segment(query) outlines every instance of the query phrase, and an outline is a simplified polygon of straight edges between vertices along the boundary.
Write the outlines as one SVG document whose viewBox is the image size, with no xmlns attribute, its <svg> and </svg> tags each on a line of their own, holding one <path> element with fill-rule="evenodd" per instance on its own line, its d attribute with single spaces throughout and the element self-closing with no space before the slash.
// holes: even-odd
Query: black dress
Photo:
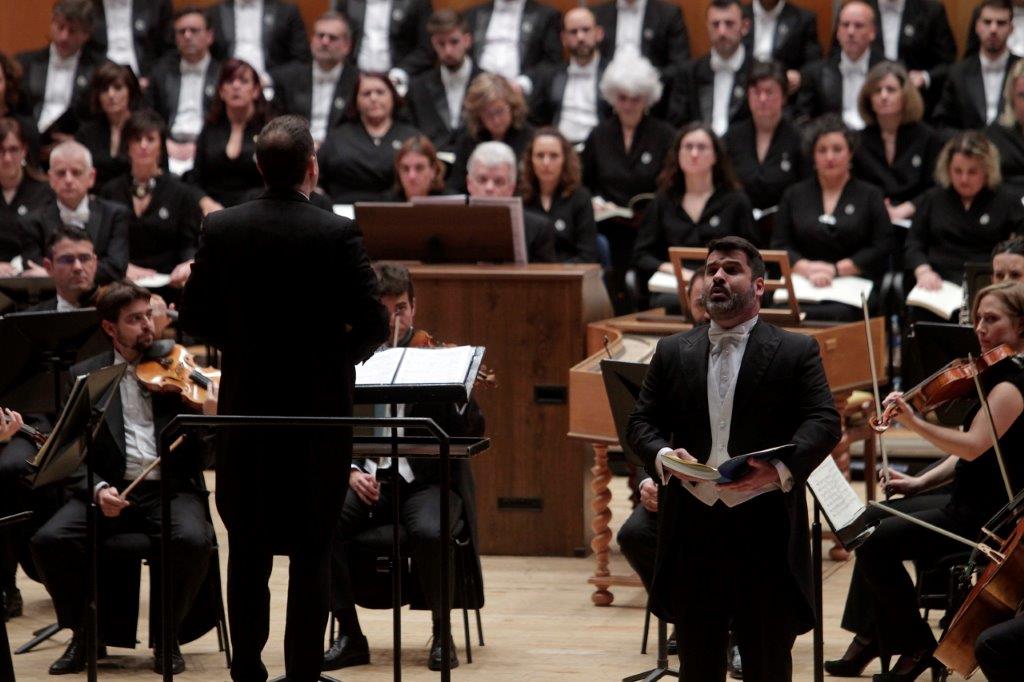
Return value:
<svg viewBox="0 0 1024 682">
<path fill-rule="evenodd" d="M 635 130 L 629 152 L 625 150 L 621 123 L 616 115 L 599 123 L 590 133 L 581 156 L 584 183 L 593 195 L 622 206 L 627 206 L 630 199 L 639 194 L 654 193 L 657 187 L 657 177 L 661 170 L 666 156 L 672 145 L 676 130 L 664 121 L 647 116 L 642 119 Z"/>
<path fill-rule="evenodd" d="M 597 233 L 590 193 L 586 188 L 581 187 L 568 197 L 559 194 L 553 197 L 550 210 L 544 210 L 539 197 L 529 204 L 524 204 L 524 208 L 551 221 L 555 231 L 555 258 L 557 262 L 574 263 L 593 263 L 598 262 L 596 238 Z"/>
<path fill-rule="evenodd" d="M 75 139 L 85 146 L 91 153 L 94 167 L 96 171 L 96 187 L 101 187 L 111 180 L 130 170 L 130 162 L 127 155 L 127 142 L 122 131 L 120 146 L 117 154 L 112 156 L 110 152 L 111 146 L 111 128 L 108 120 L 104 115 L 100 115 L 95 118 L 83 124 L 75 134 Z"/>
<path fill-rule="evenodd" d="M 1000 155 L 1000 163 L 1003 187 L 1018 197 L 1024 197 L 1024 130 L 1019 122 L 1008 128 L 996 122 L 986 129 L 985 133 L 997 148 Z"/>
<path fill-rule="evenodd" d="M 730 126 L 723 140 L 737 176 L 753 207 L 761 209 L 777 206 L 785 189 L 801 179 L 806 172 L 801 145 L 801 137 L 795 126 L 788 119 L 782 118 L 776 128 L 763 161 L 758 160 L 756 144 L 756 130 L 752 120 L 740 121 Z"/>
<path fill-rule="evenodd" d="M 205 124 L 197 140 L 194 170 L 190 174 L 191 181 L 202 189 L 204 193 L 226 207 L 234 206 L 246 200 L 252 191 L 263 187 L 263 181 L 255 162 L 255 138 L 262 126 L 261 122 L 254 120 L 248 121 L 243 135 L 241 152 L 235 159 L 228 158 L 226 151 L 231 132 L 231 123 L 226 118 L 221 122 Z"/>
<path fill-rule="evenodd" d="M 907 239 L 905 254 L 905 266 L 911 277 L 914 270 L 922 264 L 928 264 L 944 280 L 959 284 L 963 278 L 966 262 L 989 262 L 993 248 L 1012 233 L 1024 231 L 1024 207 L 1014 194 L 1000 186 L 993 190 L 984 187 L 976 196 L 969 210 L 965 209 L 959 196 L 953 188 L 936 187 L 926 192 L 914 217 Z"/>
<path fill-rule="evenodd" d="M 9 203 L 0 191 L 0 262 L 7 262 L 22 253 L 22 246 L 18 222 L 19 218 L 55 200 L 54 195 L 48 184 L 31 178 L 25 175 Z"/>
<path fill-rule="evenodd" d="M 456 142 L 455 156 L 455 162 L 451 167 L 446 180 L 446 186 L 452 191 L 458 193 L 466 193 L 466 186 L 467 165 L 470 156 L 478 144 L 494 140 L 486 129 L 482 129 L 477 136 L 472 135 L 467 128 L 461 132 Z M 527 123 L 521 128 L 510 127 L 501 141 L 508 145 L 515 154 L 517 161 L 521 159 L 527 145 L 534 136 L 534 128 Z"/>
<path fill-rule="evenodd" d="M 394 156 L 405 140 L 420 132 L 409 124 L 395 121 L 385 135 L 379 138 L 371 138 L 361 122 L 357 120 L 348 122 L 329 132 L 318 153 L 321 186 L 334 203 L 350 204 L 359 201 L 383 201 L 394 185 Z"/>
<path fill-rule="evenodd" d="M 195 190 L 173 176 L 166 174 L 157 176 L 149 204 L 141 216 L 136 215 L 133 204 L 131 175 L 126 174 L 107 183 L 100 191 L 100 196 L 125 205 L 128 209 L 129 262 L 135 265 L 168 274 L 180 263 L 190 260 L 196 252 L 202 216 Z"/>
<path fill-rule="evenodd" d="M 934 186 L 933 175 L 942 142 L 936 131 L 926 124 L 918 122 L 901 125 L 897 132 L 894 160 L 891 166 L 887 161 L 881 131 L 878 125 L 869 125 L 860 132 L 860 143 L 853 157 L 853 173 L 855 177 L 878 186 L 894 206 L 907 201 L 919 202 L 924 192 Z"/>
</svg>

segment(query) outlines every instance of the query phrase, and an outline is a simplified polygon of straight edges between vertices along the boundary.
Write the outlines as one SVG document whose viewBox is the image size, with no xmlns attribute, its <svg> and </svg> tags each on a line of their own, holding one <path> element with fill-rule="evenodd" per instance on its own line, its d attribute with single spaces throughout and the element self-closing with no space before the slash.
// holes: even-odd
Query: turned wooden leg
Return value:
<svg viewBox="0 0 1024 682">
<path fill-rule="evenodd" d="M 594 465 L 591 470 L 592 476 L 591 486 L 593 493 L 592 507 L 593 513 L 591 524 L 594 534 L 591 544 L 596 564 L 594 578 L 605 578 L 610 576 L 609 565 L 609 547 L 612 535 L 609 525 L 612 514 L 609 505 L 612 495 L 608 487 L 611 477 L 608 462 L 607 444 L 593 444 L 594 456 Z M 596 606 L 608 606 L 613 602 L 614 596 L 605 585 L 598 585 L 591 598 Z"/>
</svg>

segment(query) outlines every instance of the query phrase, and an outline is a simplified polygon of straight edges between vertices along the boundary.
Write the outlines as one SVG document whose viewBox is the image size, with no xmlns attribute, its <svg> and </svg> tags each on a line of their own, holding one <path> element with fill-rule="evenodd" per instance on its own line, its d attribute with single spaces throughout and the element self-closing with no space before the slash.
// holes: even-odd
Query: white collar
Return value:
<svg viewBox="0 0 1024 682">
<path fill-rule="evenodd" d="M 711 320 L 709 330 L 718 333 L 726 332 L 739 334 L 745 337 L 748 336 L 753 328 L 759 320 L 759 315 L 755 315 L 746 321 L 728 329 L 724 329 L 718 322 Z"/>
<path fill-rule="evenodd" d="M 312 63 L 314 82 L 320 79 L 334 81 L 340 78 L 344 66 L 344 62 L 340 62 L 331 69 L 326 71 L 314 60 Z"/>
<path fill-rule="evenodd" d="M 754 17 L 761 20 L 777 20 L 778 17 L 785 5 L 785 0 L 781 0 L 772 10 L 765 10 L 762 6 L 760 0 L 753 0 L 752 5 Z"/>
<path fill-rule="evenodd" d="M 902 14 L 905 4 L 905 0 L 878 0 L 878 4 L 880 11 L 888 11 L 900 13 Z"/>
<path fill-rule="evenodd" d="M 1004 49 L 1003 53 L 998 57 L 994 59 L 988 59 L 980 50 L 978 54 L 981 66 L 983 71 L 989 69 L 997 69 L 1002 70 L 1006 67 L 1010 53 L 1008 49 Z"/>
<path fill-rule="evenodd" d="M 51 42 L 49 49 L 49 62 L 50 66 L 53 66 L 77 69 L 77 65 L 82 51 L 80 50 L 68 58 L 64 58 L 60 56 L 55 45 Z"/>
<path fill-rule="evenodd" d="M 207 53 L 197 62 L 193 63 L 188 61 L 182 57 L 179 63 L 179 69 L 181 73 L 185 73 L 187 71 L 195 70 L 205 75 L 212 59 L 208 50 Z"/>
<path fill-rule="evenodd" d="M 628 0 L 617 0 L 616 7 L 617 5 L 617 11 L 622 12 L 644 14 L 646 6 L 646 0 L 635 0 L 632 2 L 628 2 Z"/>
<path fill-rule="evenodd" d="M 594 56 L 587 65 L 580 65 L 574 57 L 570 57 L 569 63 L 567 69 L 567 74 L 572 75 L 585 75 L 596 76 L 598 64 L 600 59 L 599 53 L 595 52 Z"/>
<path fill-rule="evenodd" d="M 56 202 L 60 211 L 70 213 L 89 212 L 89 195 L 86 194 L 77 207 L 69 208 L 58 199 Z"/>
<path fill-rule="evenodd" d="M 841 51 L 840 56 L 840 67 L 841 71 L 844 67 L 851 68 L 855 68 L 867 73 L 870 59 L 870 48 L 864 51 L 860 58 L 854 60 L 849 57 L 845 51 Z"/>
<path fill-rule="evenodd" d="M 456 81 L 467 80 L 472 70 L 473 63 L 471 58 L 467 55 L 464 59 L 462 64 L 454 71 L 441 64 L 440 72 L 443 82 L 448 83 Z"/>
<path fill-rule="evenodd" d="M 710 64 L 713 71 L 717 71 L 719 67 L 724 67 L 729 69 L 734 74 L 740 71 L 745 61 L 745 47 L 741 42 L 737 49 L 729 59 L 723 59 L 715 50 L 711 50 L 710 55 Z"/>
<path fill-rule="evenodd" d="M 58 293 L 57 296 L 57 304 L 58 310 L 63 309 L 77 309 L 81 307 L 70 302 L 65 299 Z"/>
</svg>

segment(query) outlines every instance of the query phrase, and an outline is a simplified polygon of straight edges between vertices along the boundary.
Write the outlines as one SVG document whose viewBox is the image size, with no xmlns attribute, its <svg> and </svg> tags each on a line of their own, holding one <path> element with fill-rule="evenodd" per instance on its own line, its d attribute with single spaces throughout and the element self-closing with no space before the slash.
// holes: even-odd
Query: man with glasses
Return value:
<svg viewBox="0 0 1024 682">
<path fill-rule="evenodd" d="M 53 279 L 56 291 L 56 296 L 33 307 L 31 311 L 54 311 L 61 312 L 75 310 L 92 305 L 92 300 L 95 290 L 95 280 L 98 262 L 91 237 L 84 229 L 70 225 L 62 225 L 53 232 L 48 239 L 46 253 L 41 264 L 48 274 Z"/>
</svg>

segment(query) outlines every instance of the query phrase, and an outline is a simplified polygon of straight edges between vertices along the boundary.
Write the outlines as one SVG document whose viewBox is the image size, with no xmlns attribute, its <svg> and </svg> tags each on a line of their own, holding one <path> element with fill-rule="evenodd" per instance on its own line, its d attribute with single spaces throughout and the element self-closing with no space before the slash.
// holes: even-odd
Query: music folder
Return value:
<svg viewBox="0 0 1024 682">
<path fill-rule="evenodd" d="M 837 540 L 845 550 L 851 551 L 860 545 L 874 532 L 875 526 L 868 526 L 864 518 L 865 506 L 843 475 L 831 456 L 826 456 L 824 460 L 810 475 L 807 481 L 808 487 L 818 504 Z"/>
<path fill-rule="evenodd" d="M 481 346 L 457 346 L 441 348 L 389 348 L 379 351 L 364 362 L 356 366 L 354 401 L 361 404 L 416 403 L 432 402 L 451 403 L 468 403 L 486 348 Z"/>
</svg>

